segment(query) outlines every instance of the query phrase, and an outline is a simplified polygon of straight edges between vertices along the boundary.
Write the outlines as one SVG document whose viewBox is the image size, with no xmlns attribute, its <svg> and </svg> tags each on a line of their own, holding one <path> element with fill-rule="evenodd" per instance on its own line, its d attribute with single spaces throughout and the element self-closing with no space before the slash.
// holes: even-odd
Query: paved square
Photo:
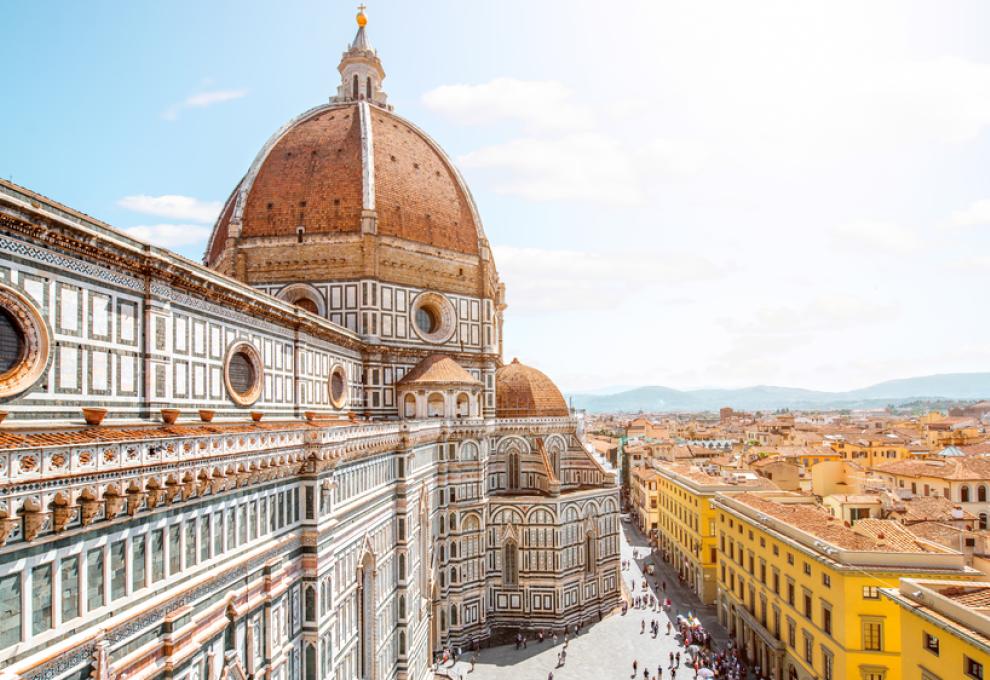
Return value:
<svg viewBox="0 0 990 680">
<path fill-rule="evenodd" d="M 681 650 L 673 634 L 666 635 L 667 615 L 660 611 L 630 608 L 625 615 L 618 612 L 587 628 L 567 645 L 566 665 L 557 668 L 557 659 L 564 643 L 561 639 L 556 646 L 549 640 L 541 644 L 532 639 L 526 648 L 517 650 L 512 644 L 482 650 L 474 672 L 469 672 L 468 653 L 448 673 L 466 680 L 546 680 L 552 671 L 554 680 L 630 679 L 633 675 L 632 661 L 638 661 L 637 678 L 643 678 L 643 669 L 648 667 L 651 680 L 657 675 L 659 665 L 663 666 L 662 678 L 670 678 L 669 654 Z M 722 645 L 728 637 L 716 619 L 713 607 L 702 607 L 694 594 L 679 586 L 675 574 L 660 560 L 657 564 L 656 580 L 650 578 L 650 586 L 656 593 L 659 581 L 666 580 L 667 592 L 673 603 L 672 616 L 689 611 L 697 615 L 718 644 Z M 648 542 L 632 525 L 623 523 L 621 559 L 633 561 L 630 569 L 623 571 L 624 589 L 628 595 L 632 581 L 640 594 L 643 564 L 653 558 L 642 558 L 649 553 Z M 693 670 L 682 664 L 676 676 L 684 680 L 693 678 Z M 660 623 L 660 633 L 655 639 L 650 632 L 650 622 L 655 619 Z M 640 560 L 633 560 L 634 548 L 639 551 Z M 645 620 L 645 633 L 640 630 Z"/>
</svg>

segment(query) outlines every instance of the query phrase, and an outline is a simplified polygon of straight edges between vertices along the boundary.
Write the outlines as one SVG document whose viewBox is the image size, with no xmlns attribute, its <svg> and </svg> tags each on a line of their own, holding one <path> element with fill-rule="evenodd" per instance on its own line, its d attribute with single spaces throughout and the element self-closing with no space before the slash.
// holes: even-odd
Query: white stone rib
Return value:
<svg viewBox="0 0 990 680">
<path fill-rule="evenodd" d="M 361 129 L 361 138 L 363 209 L 368 210 L 375 210 L 375 182 L 374 149 L 372 121 L 369 105 L 366 101 L 360 101 L 358 106 Z"/>
</svg>

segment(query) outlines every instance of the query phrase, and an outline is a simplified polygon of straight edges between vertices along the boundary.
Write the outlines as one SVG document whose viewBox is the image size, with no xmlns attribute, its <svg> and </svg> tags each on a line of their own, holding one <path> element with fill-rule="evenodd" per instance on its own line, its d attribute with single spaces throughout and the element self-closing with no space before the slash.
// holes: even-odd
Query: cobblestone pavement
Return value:
<svg viewBox="0 0 990 680">
<path fill-rule="evenodd" d="M 555 646 L 549 639 L 541 644 L 531 639 L 526 648 L 517 650 L 512 644 L 482 650 L 474 672 L 469 671 L 469 654 L 465 653 L 454 667 L 448 670 L 448 676 L 465 680 L 546 680 L 552 671 L 554 680 L 632 679 L 634 659 L 638 662 L 637 680 L 643 679 L 643 668 L 649 668 L 651 680 L 657 673 L 658 665 L 663 665 L 663 680 L 670 680 L 668 653 L 681 650 L 674 635 L 666 635 L 667 615 L 660 611 L 630 608 L 624 616 L 620 610 L 587 628 L 567 645 L 566 664 L 557 668 L 558 655 L 563 646 L 562 638 Z M 728 637 L 717 621 L 713 607 L 702 606 L 694 594 L 677 583 L 676 574 L 657 557 L 655 577 L 649 579 L 650 585 L 659 598 L 660 582 L 666 580 L 667 594 L 673 602 L 672 617 L 690 611 L 700 618 L 704 626 L 721 645 Z M 622 560 L 633 560 L 633 551 L 637 549 L 640 558 L 632 562 L 630 569 L 622 571 L 625 593 L 628 599 L 631 580 L 639 594 L 645 563 L 653 561 L 645 537 L 631 524 L 623 523 Z M 683 664 L 676 675 L 679 680 L 693 679 L 693 671 Z M 655 639 L 650 633 L 650 622 L 655 619 L 660 623 L 660 633 Z M 640 631 L 645 620 L 645 633 Z"/>
</svg>

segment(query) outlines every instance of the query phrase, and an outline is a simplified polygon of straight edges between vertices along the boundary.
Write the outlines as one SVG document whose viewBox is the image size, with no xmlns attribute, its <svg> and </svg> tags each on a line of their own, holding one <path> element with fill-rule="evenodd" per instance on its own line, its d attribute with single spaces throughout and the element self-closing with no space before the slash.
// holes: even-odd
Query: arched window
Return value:
<svg viewBox="0 0 990 680">
<path fill-rule="evenodd" d="M 406 653 L 406 642 L 405 633 L 400 631 L 399 636 L 399 655 L 403 657 Z"/>
<path fill-rule="evenodd" d="M 372 82 L 370 76 L 366 80 L 366 97 L 370 100 L 372 97 Z"/>
<path fill-rule="evenodd" d="M 354 74 L 353 79 L 352 91 L 353 99 L 359 99 L 359 79 L 357 74 Z"/>
<path fill-rule="evenodd" d="M 452 514 L 449 519 L 449 527 L 451 532 L 452 532 L 456 531 L 457 525 L 456 515 Z"/>
<path fill-rule="evenodd" d="M 986 530 L 988 525 L 988 517 L 987 513 L 980 513 L 979 518 L 979 526 L 980 530 Z"/>
<path fill-rule="evenodd" d="M 449 580 L 452 585 L 457 583 L 457 573 L 455 567 L 451 567 L 449 571 Z"/>
<path fill-rule="evenodd" d="M 964 485 L 961 489 L 961 502 L 970 502 L 970 490 L 968 486 Z"/>
<path fill-rule="evenodd" d="M 981 485 L 978 489 L 978 502 L 987 502 L 987 488 L 985 485 Z"/>
<path fill-rule="evenodd" d="M 405 598 L 401 594 L 398 598 L 398 619 L 405 619 L 406 614 Z"/>
<path fill-rule="evenodd" d="M 518 549 L 514 541 L 509 540 L 505 545 L 503 549 L 503 581 L 505 585 L 514 586 L 518 584 Z"/>
<path fill-rule="evenodd" d="M 366 554 L 359 568 L 358 614 L 360 655 L 359 659 L 361 678 L 370 678 L 372 674 L 374 653 L 373 642 L 375 619 L 374 604 L 375 600 L 374 587 L 374 560 L 370 554 Z"/>
<path fill-rule="evenodd" d="M 404 580 L 405 578 L 406 570 L 405 555 L 401 553 L 398 556 L 398 580 Z"/>
<path fill-rule="evenodd" d="M 519 457 L 517 452 L 513 451 L 507 455 L 507 488 L 510 490 L 518 490 L 520 486 Z"/>
<path fill-rule="evenodd" d="M 456 541 L 452 541 L 450 545 L 450 549 L 449 551 L 451 560 L 457 558 L 457 545 Z"/>
<path fill-rule="evenodd" d="M 457 610 L 456 605 L 451 605 L 450 612 L 450 622 L 452 626 L 457 626 Z"/>
<path fill-rule="evenodd" d="M 585 541 L 585 568 L 588 573 L 594 573 L 596 565 L 596 559 L 595 540 L 592 533 L 588 531 Z"/>
<path fill-rule="evenodd" d="M 442 394 L 436 393 L 431 393 L 428 399 L 427 406 L 427 417 L 444 417 L 444 398 Z"/>
<path fill-rule="evenodd" d="M 404 401 L 404 417 L 410 419 L 416 417 L 416 397 L 412 394 L 406 394 Z"/>
<path fill-rule="evenodd" d="M 465 418 L 470 416 L 470 404 L 468 395 L 464 393 L 460 393 L 457 397 L 456 402 L 456 416 L 459 418 Z"/>
</svg>

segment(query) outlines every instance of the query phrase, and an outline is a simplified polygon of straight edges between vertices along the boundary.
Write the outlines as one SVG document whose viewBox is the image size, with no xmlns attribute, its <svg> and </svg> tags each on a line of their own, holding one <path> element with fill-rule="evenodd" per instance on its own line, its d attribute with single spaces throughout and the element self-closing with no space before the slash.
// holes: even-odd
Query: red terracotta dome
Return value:
<svg viewBox="0 0 990 680">
<path fill-rule="evenodd" d="M 459 173 L 439 146 L 417 127 L 384 108 L 364 102 L 344 102 L 315 107 L 288 124 L 268 141 L 225 205 L 213 231 L 205 258 L 207 265 L 214 265 L 223 253 L 228 235 L 238 235 L 241 239 L 308 236 L 314 234 L 361 234 L 363 221 L 373 216 L 378 234 L 469 255 L 477 255 L 484 236 L 473 200 Z"/>
<path fill-rule="evenodd" d="M 511 363 L 498 369 L 496 373 L 496 415 L 500 418 L 556 417 L 568 416 L 570 412 L 563 395 L 550 378 L 537 369 L 521 364 L 516 358 Z"/>
</svg>

